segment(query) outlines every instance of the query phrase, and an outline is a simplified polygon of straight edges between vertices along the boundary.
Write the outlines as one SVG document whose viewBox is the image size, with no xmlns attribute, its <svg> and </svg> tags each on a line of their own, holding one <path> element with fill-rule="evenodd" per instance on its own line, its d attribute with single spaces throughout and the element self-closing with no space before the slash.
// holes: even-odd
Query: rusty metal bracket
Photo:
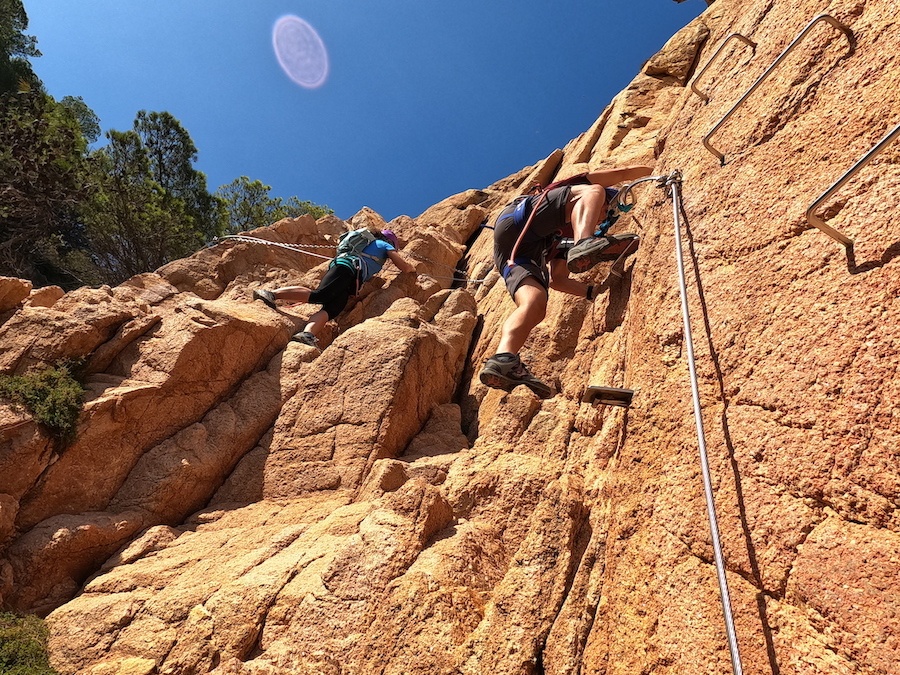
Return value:
<svg viewBox="0 0 900 675">
<path fill-rule="evenodd" d="M 771 73 L 802 40 L 812 29 L 817 23 L 825 21 L 841 32 L 847 37 L 852 53 L 855 48 L 855 41 L 851 30 L 829 14 L 820 14 L 813 18 L 810 22 L 748 90 L 706 135 L 702 141 L 704 146 L 720 160 L 720 164 L 724 166 L 725 162 L 724 154 L 712 147 L 709 142 L 710 137 L 715 134 L 730 117 L 767 78 Z"/>
<path fill-rule="evenodd" d="M 853 240 L 825 223 L 815 212 L 827 198 L 849 181 L 854 175 L 880 153 L 900 135 L 900 124 L 899 124 L 883 138 L 864 155 L 806 209 L 806 217 L 809 224 L 819 229 L 849 249 L 853 248 Z"/>
<path fill-rule="evenodd" d="M 739 40 L 750 46 L 755 54 L 757 44 L 748 38 L 738 33 L 733 33 L 725 37 L 722 43 L 703 68 L 694 78 L 690 86 L 691 90 L 696 94 L 703 99 L 705 103 L 709 103 L 709 96 L 701 91 L 697 88 L 697 83 L 710 67 L 727 45 L 730 40 L 735 39 Z"/>
</svg>

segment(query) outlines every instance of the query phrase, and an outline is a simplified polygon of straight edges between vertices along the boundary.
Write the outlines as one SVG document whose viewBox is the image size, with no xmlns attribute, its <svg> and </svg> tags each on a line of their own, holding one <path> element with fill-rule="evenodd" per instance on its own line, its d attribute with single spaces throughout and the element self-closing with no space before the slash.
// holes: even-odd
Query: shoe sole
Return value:
<svg viewBox="0 0 900 675">
<path fill-rule="evenodd" d="M 292 338 L 289 340 L 298 344 L 301 344 L 305 346 L 309 346 L 321 352 L 321 350 L 317 345 L 301 340 Z"/>
<path fill-rule="evenodd" d="M 516 386 L 522 385 L 527 387 L 537 396 L 542 399 L 550 399 L 553 395 L 553 390 L 548 387 L 525 381 L 509 379 L 497 374 L 482 371 L 479 378 L 482 383 L 489 387 L 502 390 L 508 393 L 512 391 Z"/>
<path fill-rule="evenodd" d="M 264 304 L 272 309 L 277 309 L 275 303 L 270 301 L 264 297 L 254 292 L 253 297 L 254 299 L 262 301 Z"/>
<path fill-rule="evenodd" d="M 521 383 L 529 388 L 537 397 L 543 400 L 549 399 L 553 397 L 554 393 L 552 389 L 547 386 L 541 386 L 525 382 Z"/>
<path fill-rule="evenodd" d="M 480 381 L 485 385 L 489 387 L 502 390 L 510 393 L 514 387 L 520 383 L 513 383 L 499 375 L 482 371 L 479 377 Z"/>
<path fill-rule="evenodd" d="M 585 253 L 572 259 L 567 261 L 567 268 L 572 273 L 581 273 L 590 269 L 601 262 L 614 262 L 625 254 L 630 255 L 637 251 L 639 239 L 636 235 L 628 238 L 618 239 L 610 246 Z"/>
</svg>

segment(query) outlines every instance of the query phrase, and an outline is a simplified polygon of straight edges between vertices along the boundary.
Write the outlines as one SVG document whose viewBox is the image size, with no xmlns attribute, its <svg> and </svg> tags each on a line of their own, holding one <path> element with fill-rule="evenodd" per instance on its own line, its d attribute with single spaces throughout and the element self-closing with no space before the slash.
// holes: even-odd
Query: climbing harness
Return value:
<svg viewBox="0 0 900 675">
<path fill-rule="evenodd" d="M 532 209 L 525 222 L 516 240 L 506 265 L 501 273 L 505 280 L 510 268 L 520 263 L 517 262 L 517 252 L 541 204 L 549 193 L 549 189 L 544 189 L 541 193 L 539 198 Z M 517 204 L 515 213 L 519 213 L 521 217 L 528 202 L 528 198 L 524 198 Z"/>
<path fill-rule="evenodd" d="M 719 531 L 717 522 L 709 464 L 706 447 L 692 337 L 688 306 L 680 223 L 681 203 L 680 188 L 682 181 L 682 174 L 678 169 L 659 181 L 659 187 L 667 190 L 672 199 L 673 207 L 676 256 L 678 271 L 684 330 L 684 337 L 691 383 L 694 414 L 697 432 L 708 516 L 728 642 L 734 675 L 742 675 L 742 668 L 732 613 Z"/>
<path fill-rule="evenodd" d="M 650 180 L 658 181 L 668 177 L 662 176 L 651 176 L 642 178 L 624 185 L 620 189 L 605 187 L 608 204 L 606 218 L 598 226 L 594 233 L 595 237 L 605 237 L 612 225 L 624 214 L 631 210 L 636 202 L 633 190 L 635 186 Z M 519 247 L 532 221 L 542 202 L 548 196 L 549 190 L 565 181 L 558 181 L 541 190 L 540 197 L 532 209 L 515 243 L 504 271 L 507 274 L 509 269 L 519 263 L 516 256 Z M 528 199 L 523 197 L 517 205 L 513 216 L 519 225 L 524 215 L 524 211 L 527 207 Z M 613 264 L 612 269 L 628 254 L 632 252 L 631 243 Z M 610 277 L 608 274 L 604 282 Z"/>
<path fill-rule="evenodd" d="M 594 234 L 595 238 L 605 236 L 610 228 L 619 218 L 622 214 L 626 213 L 632 209 L 635 203 L 631 187 L 634 183 L 623 186 L 621 189 L 609 188 L 605 188 L 607 196 L 607 201 L 608 205 L 606 218 L 598 227 Z M 626 201 L 630 196 L 631 202 Z"/>
</svg>

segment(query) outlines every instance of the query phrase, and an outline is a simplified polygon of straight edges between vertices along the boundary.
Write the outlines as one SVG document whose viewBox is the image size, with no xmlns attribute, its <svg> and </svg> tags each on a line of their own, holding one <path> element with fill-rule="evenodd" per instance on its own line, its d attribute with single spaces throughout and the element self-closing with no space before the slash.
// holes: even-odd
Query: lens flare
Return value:
<svg viewBox="0 0 900 675">
<path fill-rule="evenodd" d="M 298 16 L 288 15 L 280 18 L 274 23 L 272 39 L 275 55 L 282 69 L 291 80 L 302 87 L 313 89 L 323 85 L 328 75 L 328 58 L 324 43 L 312 26 Z"/>
</svg>

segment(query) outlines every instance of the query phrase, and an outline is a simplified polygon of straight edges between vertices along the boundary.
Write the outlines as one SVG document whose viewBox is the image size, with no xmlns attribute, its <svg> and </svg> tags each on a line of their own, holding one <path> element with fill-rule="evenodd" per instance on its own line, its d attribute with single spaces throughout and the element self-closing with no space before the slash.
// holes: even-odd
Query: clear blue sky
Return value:
<svg viewBox="0 0 900 675">
<path fill-rule="evenodd" d="M 23 0 L 30 24 L 27 33 L 36 37 L 43 56 L 32 60 L 33 68 L 53 97 L 80 96 L 99 116 L 102 130 L 130 128 L 138 110 L 169 111 L 186 127 L 200 152 L 196 168 L 206 173 L 210 191 L 244 174 L 272 186 L 272 196 L 292 196 L 327 205 L 345 220 L 367 205 L 389 220 L 401 214 L 415 216 L 434 203 L 465 189 L 484 187 L 541 159 L 585 130 L 667 39 L 707 8 L 703 0 L 563 0 L 457 0 L 453 2 L 389 0 Z M 281 70 L 271 45 L 274 22 L 287 14 L 302 18 L 318 32 L 327 50 L 330 68 L 326 82 L 315 90 L 298 86 Z"/>
</svg>

